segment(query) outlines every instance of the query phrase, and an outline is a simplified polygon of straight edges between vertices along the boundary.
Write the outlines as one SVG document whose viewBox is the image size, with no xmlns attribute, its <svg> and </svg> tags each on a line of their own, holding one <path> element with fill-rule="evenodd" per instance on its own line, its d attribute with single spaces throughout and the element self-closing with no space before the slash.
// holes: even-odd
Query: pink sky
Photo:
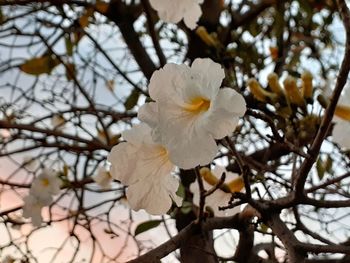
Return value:
<svg viewBox="0 0 350 263">
<path fill-rule="evenodd" d="M 38 257 L 39 262 L 49 262 L 55 252 L 55 247 L 64 242 L 68 235 L 68 226 L 71 222 L 63 221 L 41 229 L 33 234 L 30 238 L 29 246 L 34 255 Z M 106 224 L 93 224 L 93 233 L 102 245 L 106 254 L 112 256 L 116 254 L 124 245 L 124 241 L 127 236 L 120 231 L 117 232 L 121 235 L 117 238 L 112 238 L 105 233 Z M 78 227 L 74 233 L 82 240 L 77 258 L 74 262 L 79 262 L 85 257 L 90 258 L 91 252 L 91 241 L 89 234 L 85 228 Z M 12 190 L 5 190 L 0 193 L 0 211 L 5 211 L 22 204 L 21 197 Z M 163 228 L 149 231 L 138 236 L 138 240 L 144 240 L 149 246 L 150 243 L 159 244 L 166 240 L 167 236 L 164 232 Z M 65 259 L 69 259 L 74 252 L 75 239 L 71 238 L 71 241 L 67 242 L 54 262 L 65 262 Z M 135 242 L 129 237 L 129 242 L 127 247 L 123 248 L 123 252 L 119 254 L 118 261 L 112 262 L 123 262 L 135 256 Z M 112 220 L 117 224 L 121 220 L 127 221 L 129 214 L 129 210 L 124 206 L 120 206 L 112 210 L 111 215 Z M 4 158 L 0 159 L 0 179 L 4 179 L 15 169 L 15 165 Z M 139 212 L 133 212 L 133 218 L 135 222 L 130 229 L 132 233 L 137 225 L 141 222 L 149 220 L 151 217 L 146 213 L 141 211 Z M 32 229 L 31 224 L 25 224 L 18 230 L 12 230 L 13 237 L 20 237 L 21 233 L 28 234 Z M 97 248 L 93 261 L 97 263 L 110 262 L 106 258 L 102 260 L 100 251 Z M 13 249 L 5 249 L 0 258 L 10 255 L 14 257 L 19 254 L 13 253 Z M 0 245 L 4 245 L 8 242 L 7 235 L 0 235 Z M 68 212 L 55 209 L 55 214 L 63 214 Z M 47 208 L 42 211 L 43 216 L 47 215 Z M 22 196 L 26 195 L 26 190 L 21 191 Z M 172 226 L 172 232 L 175 234 L 174 226 Z M 15 213 L 20 216 L 21 212 Z M 19 174 L 19 176 L 24 176 L 24 174 Z M 2 231 L 8 232 L 4 228 Z M 169 262 L 173 262 L 171 259 Z"/>
</svg>

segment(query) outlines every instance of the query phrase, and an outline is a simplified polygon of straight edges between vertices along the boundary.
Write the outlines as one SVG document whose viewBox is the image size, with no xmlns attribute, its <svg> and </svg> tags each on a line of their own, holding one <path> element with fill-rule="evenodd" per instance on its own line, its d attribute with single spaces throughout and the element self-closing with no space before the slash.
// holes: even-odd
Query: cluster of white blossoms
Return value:
<svg viewBox="0 0 350 263">
<path fill-rule="evenodd" d="M 202 13 L 200 5 L 205 1 L 203 0 L 150 0 L 151 6 L 158 12 L 158 16 L 166 22 L 173 23 L 178 23 L 183 19 L 185 24 L 188 28 L 193 29 L 197 26 L 197 23 Z"/>
<path fill-rule="evenodd" d="M 135 210 L 144 209 L 151 214 L 163 214 L 167 212 L 174 201 L 177 205 L 181 204 L 181 199 L 176 194 L 179 184 L 179 180 L 171 174 L 176 166 L 183 169 L 190 169 L 202 165 L 210 164 L 219 150 L 215 140 L 220 139 L 232 133 L 237 126 L 239 118 L 244 115 L 246 108 L 244 98 L 231 88 L 220 88 L 224 75 L 224 69 L 218 64 L 209 59 L 196 59 L 190 67 L 186 65 L 168 64 L 153 74 L 149 86 L 149 93 L 154 102 L 146 103 L 140 108 L 138 116 L 142 123 L 123 133 L 123 137 L 127 142 L 121 143 L 114 147 L 107 159 L 111 164 L 111 176 L 128 187 L 126 194 L 130 206 Z"/>
<path fill-rule="evenodd" d="M 40 175 L 33 180 L 29 193 L 29 195 L 23 198 L 24 203 L 23 210 L 23 217 L 28 218 L 32 218 L 32 224 L 35 226 L 40 226 L 42 221 L 41 210 L 44 206 L 47 206 L 51 204 L 53 200 L 53 196 L 59 193 L 60 187 L 61 182 L 57 175 L 57 173 L 50 169 L 44 169 Z"/>
</svg>

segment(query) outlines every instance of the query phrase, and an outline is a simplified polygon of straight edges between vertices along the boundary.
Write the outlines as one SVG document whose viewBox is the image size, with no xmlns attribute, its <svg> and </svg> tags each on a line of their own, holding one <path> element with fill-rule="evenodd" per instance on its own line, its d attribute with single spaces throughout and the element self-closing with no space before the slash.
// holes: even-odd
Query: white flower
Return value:
<svg viewBox="0 0 350 263">
<path fill-rule="evenodd" d="M 220 89 L 221 83 L 225 75 L 220 65 L 209 59 L 196 59 L 190 68 L 187 65 L 167 64 L 161 69 L 155 72 L 150 80 L 149 89 L 150 96 L 155 102 L 147 103 L 140 108 L 138 118 L 152 127 L 154 140 L 164 145 L 169 152 L 170 160 L 176 165 L 182 168 L 187 169 L 195 167 L 198 165 L 205 165 L 211 162 L 215 156 L 218 150 L 215 139 L 220 139 L 232 133 L 238 124 L 239 117 L 243 116 L 246 110 L 245 102 L 242 96 L 231 88 L 226 88 Z"/>
<path fill-rule="evenodd" d="M 60 186 L 61 182 L 54 170 L 48 169 L 44 169 L 42 173 L 36 178 L 33 181 L 30 189 L 30 193 L 35 196 L 42 199 L 45 199 L 54 195 L 58 194 L 60 191 Z"/>
<path fill-rule="evenodd" d="M 220 210 L 219 209 L 220 206 L 227 206 L 231 198 L 231 192 L 241 191 L 244 187 L 242 178 L 236 174 L 226 171 L 224 167 L 216 166 L 212 172 L 207 168 L 202 168 L 200 172 L 203 178 L 203 184 L 205 190 L 210 190 L 216 182 L 218 182 L 223 172 L 226 174 L 225 181 L 226 184 L 224 185 L 228 191 L 224 191 L 220 188 L 210 195 L 206 197 L 205 202 L 206 207 L 210 207 L 214 212 L 215 216 L 231 216 L 241 211 L 239 206 L 232 209 Z M 193 203 L 199 206 L 200 194 L 199 187 L 197 181 L 191 184 L 190 189 L 193 194 Z M 216 178 L 209 178 L 214 176 Z M 209 179 L 214 179 L 215 183 L 214 181 Z"/>
<path fill-rule="evenodd" d="M 98 171 L 97 175 L 92 177 L 92 178 L 101 188 L 105 189 L 109 189 L 111 186 L 112 178 L 110 172 L 105 169 L 107 168 L 101 167 L 98 170 Z"/>
<path fill-rule="evenodd" d="M 350 86 L 347 86 L 341 96 L 338 104 L 335 111 L 335 119 L 334 117 L 335 125 L 333 131 L 333 141 L 339 145 L 347 150 L 350 150 L 350 142 L 349 138 L 350 130 Z"/>
<path fill-rule="evenodd" d="M 179 180 L 170 174 L 176 168 L 169 160 L 167 150 L 162 146 L 153 142 L 151 134 L 151 129 L 145 124 L 140 124 L 135 126 L 130 130 L 124 132 L 122 135 L 127 142 L 121 143 L 113 147 L 107 159 L 111 164 L 111 172 L 112 177 L 118 180 L 128 187 L 126 194 L 127 199 L 132 209 L 136 210 L 145 209 L 148 213 L 156 215 L 166 213 L 170 208 L 173 200 L 179 205 L 182 200 L 176 194 L 179 184 Z"/>
<path fill-rule="evenodd" d="M 40 226 L 42 221 L 41 210 L 44 206 L 46 206 L 50 204 L 52 200 L 52 197 L 47 197 L 43 199 L 37 196 L 30 194 L 29 195 L 23 198 L 24 203 L 23 210 L 23 217 L 32 219 L 32 224 L 35 226 Z"/>
<path fill-rule="evenodd" d="M 179 23 L 183 18 L 185 23 L 188 28 L 193 29 L 197 26 L 197 23 L 202 13 L 200 6 L 205 0 L 150 0 L 151 5 L 158 13 L 159 17 L 163 20 L 167 22 L 174 23 Z"/>
</svg>

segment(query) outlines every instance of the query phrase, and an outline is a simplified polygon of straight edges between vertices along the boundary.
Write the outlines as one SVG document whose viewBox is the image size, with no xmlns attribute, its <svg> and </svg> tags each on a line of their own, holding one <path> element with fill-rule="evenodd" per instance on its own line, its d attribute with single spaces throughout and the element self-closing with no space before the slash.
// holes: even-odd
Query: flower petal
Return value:
<svg viewBox="0 0 350 263">
<path fill-rule="evenodd" d="M 199 6 L 204 0 L 176 0 L 178 1 L 170 0 L 150 0 L 151 6 L 158 12 L 158 16 L 164 21 L 172 23 L 177 23 L 184 18 L 186 24 L 189 28 L 194 29 L 198 20 L 202 13 Z"/>
<path fill-rule="evenodd" d="M 138 119 L 146 123 L 152 128 L 156 126 L 158 122 L 158 110 L 157 103 L 153 102 L 149 102 L 151 103 L 146 103 L 140 107 L 139 111 L 138 112 Z"/>
<path fill-rule="evenodd" d="M 151 136 L 151 129 L 147 124 L 143 123 L 131 127 L 133 128 L 128 130 L 127 130 L 122 133 L 122 137 L 127 141 L 135 145 L 139 145 L 146 142 L 147 143 L 152 141 Z"/>
<path fill-rule="evenodd" d="M 162 138 L 169 152 L 169 158 L 173 163 L 181 168 L 186 169 L 194 168 L 199 165 L 205 165 L 211 162 L 215 156 L 218 150 L 216 143 L 212 136 L 205 131 L 197 127 L 195 119 L 188 115 L 175 112 L 175 116 L 165 111 L 163 118 L 168 117 L 168 122 L 160 128 L 164 132 Z"/>
<path fill-rule="evenodd" d="M 143 124 L 134 127 L 130 130 L 126 137 L 132 141 L 119 144 L 112 148 L 111 152 L 108 157 L 108 160 L 111 164 L 111 173 L 112 177 L 120 181 L 124 184 L 128 186 L 127 197 L 131 207 L 135 210 L 144 209 L 152 214 L 164 214 L 169 210 L 172 203 L 172 196 L 176 202 L 180 200 L 175 198 L 179 182 L 170 175 L 175 166 L 169 160 L 167 150 L 162 146 L 153 142 L 151 136 L 151 130 L 147 125 Z M 146 139 L 135 138 L 138 134 Z M 139 129 L 145 129 L 142 131 Z"/>
<path fill-rule="evenodd" d="M 198 21 L 202 14 L 202 11 L 198 3 L 192 1 L 189 5 L 184 13 L 184 21 L 187 27 L 193 30 L 194 29 L 196 28 L 197 24 Z"/>
<path fill-rule="evenodd" d="M 173 177 L 169 175 L 167 168 L 163 168 L 156 174 L 148 177 L 147 180 L 143 180 L 129 186 L 126 194 L 128 202 L 133 209 L 137 211 L 140 209 L 145 209 L 149 213 L 154 215 L 158 215 L 165 214 L 170 208 L 172 204 L 172 199 L 176 194 L 179 185 L 179 181 Z"/>
<path fill-rule="evenodd" d="M 164 98 L 170 99 L 168 98 L 177 99 L 172 97 L 168 95 L 173 95 L 177 92 L 176 88 L 178 83 L 182 81 L 183 77 L 190 69 L 187 65 L 181 64 L 183 65 L 179 65 L 172 63 L 168 63 L 162 68 L 154 72 L 150 80 L 149 87 L 149 93 L 152 99 L 157 100 Z"/>
<path fill-rule="evenodd" d="M 239 117 L 244 115 L 246 109 L 246 105 L 242 95 L 241 95 L 232 89 L 228 88 L 223 88 L 225 89 L 221 89 L 212 104 L 213 106 L 209 109 L 208 116 L 205 123 L 203 124 L 203 128 L 209 132 L 216 139 L 220 139 L 228 135 L 233 132 L 237 125 L 239 120 Z"/>
<path fill-rule="evenodd" d="M 110 172 L 112 177 L 117 180 L 126 185 L 134 183 L 138 181 L 138 178 L 133 176 L 136 166 L 130 160 L 130 156 L 135 156 L 140 148 L 130 143 L 125 142 L 117 145 L 113 147 L 107 158 L 111 165 Z"/>
<path fill-rule="evenodd" d="M 198 58 L 193 61 L 191 68 L 191 72 L 192 70 L 193 74 L 197 74 L 202 77 L 199 79 L 200 83 L 199 85 L 203 87 L 204 92 L 208 93 L 208 98 L 214 98 L 214 97 L 217 93 L 225 76 L 225 74 L 224 70 L 221 66 L 220 64 L 216 63 L 210 59 L 208 58 Z"/>
</svg>

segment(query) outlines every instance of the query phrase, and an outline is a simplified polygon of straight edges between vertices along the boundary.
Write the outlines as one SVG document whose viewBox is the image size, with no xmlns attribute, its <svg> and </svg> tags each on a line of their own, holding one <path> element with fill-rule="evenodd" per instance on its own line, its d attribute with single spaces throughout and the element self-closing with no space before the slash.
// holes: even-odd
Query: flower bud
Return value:
<svg viewBox="0 0 350 263">
<path fill-rule="evenodd" d="M 196 34 L 200 37 L 202 41 L 206 43 L 208 46 L 212 47 L 216 47 L 218 46 L 218 42 L 208 33 L 205 27 L 201 26 L 199 26 L 196 30 Z"/>
<path fill-rule="evenodd" d="M 201 168 L 199 172 L 200 174 L 207 183 L 211 185 L 216 185 L 218 182 L 219 181 L 217 177 L 213 174 L 209 168 L 205 167 L 204 167 L 202 168 Z"/>
<path fill-rule="evenodd" d="M 298 88 L 296 84 L 296 80 L 293 77 L 289 76 L 284 80 L 284 87 L 287 95 L 287 99 L 293 104 L 300 106 L 305 106 L 305 103 L 303 97 L 302 97 Z"/>
<path fill-rule="evenodd" d="M 312 98 L 313 90 L 313 86 L 312 82 L 313 78 L 312 74 L 308 71 L 306 71 L 301 75 L 302 83 L 302 94 L 305 99 L 310 99 Z"/>
<path fill-rule="evenodd" d="M 240 192 L 244 187 L 244 181 L 242 177 L 243 176 L 239 176 L 228 183 L 226 184 L 230 190 L 232 192 L 230 193 L 236 192 Z"/>
<path fill-rule="evenodd" d="M 253 95 L 258 101 L 265 102 L 273 100 L 275 100 L 277 96 L 274 94 L 262 88 L 256 79 L 252 78 L 250 79 L 249 79 L 247 83 L 250 90 Z"/>
<path fill-rule="evenodd" d="M 271 89 L 274 93 L 278 95 L 282 95 L 283 94 L 283 90 L 280 84 L 279 85 L 278 75 L 275 73 L 270 73 L 267 78 L 268 79 L 268 83 Z"/>
<path fill-rule="evenodd" d="M 323 94 L 319 94 L 317 97 L 317 100 L 323 108 L 327 108 L 327 107 L 329 103 L 328 97 L 327 99 Z"/>
<path fill-rule="evenodd" d="M 348 106 L 341 105 L 337 105 L 334 113 L 335 115 L 344 120 L 350 121 L 350 107 Z"/>
</svg>

